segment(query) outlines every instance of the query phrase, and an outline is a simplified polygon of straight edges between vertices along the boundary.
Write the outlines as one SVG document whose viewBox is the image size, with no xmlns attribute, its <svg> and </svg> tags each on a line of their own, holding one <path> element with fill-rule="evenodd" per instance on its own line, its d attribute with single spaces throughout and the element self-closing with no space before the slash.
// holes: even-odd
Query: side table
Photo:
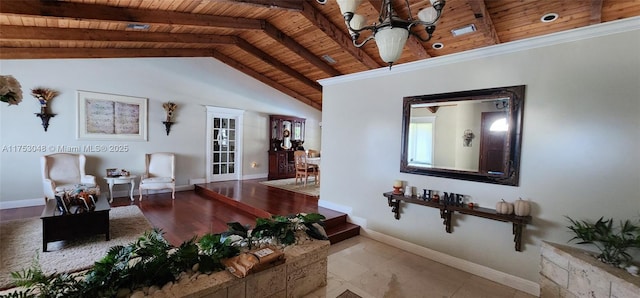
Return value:
<svg viewBox="0 0 640 298">
<path fill-rule="evenodd" d="M 120 184 L 129 184 L 131 185 L 130 194 L 130 201 L 134 201 L 133 193 L 135 188 L 135 179 L 138 177 L 135 175 L 128 175 L 130 176 L 108 177 L 103 177 L 107 182 L 109 187 L 110 203 L 113 201 L 113 185 Z"/>
</svg>

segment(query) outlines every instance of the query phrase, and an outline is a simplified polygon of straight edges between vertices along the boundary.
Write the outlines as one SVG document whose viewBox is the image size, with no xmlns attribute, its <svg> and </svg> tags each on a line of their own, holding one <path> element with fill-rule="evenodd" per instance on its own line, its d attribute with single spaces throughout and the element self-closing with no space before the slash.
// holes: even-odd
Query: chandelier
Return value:
<svg viewBox="0 0 640 298">
<path fill-rule="evenodd" d="M 404 19 L 398 16 L 394 10 L 392 0 L 383 0 L 377 23 L 367 26 L 365 17 L 355 13 L 357 7 L 361 4 L 362 0 L 335 0 L 338 4 L 352 39 L 354 46 L 360 48 L 369 41 L 374 39 L 377 45 L 381 59 L 391 66 L 401 55 L 405 44 L 410 34 L 413 35 L 421 41 L 425 42 L 430 40 L 438 22 L 445 4 L 445 0 L 430 0 L 431 6 L 420 10 L 417 15 L 417 19 L 413 19 L 410 6 L 408 0 L 404 0 L 409 13 L 408 19 Z M 424 27 L 428 37 L 425 39 L 417 33 L 412 30 L 418 25 Z M 365 30 L 370 31 L 370 35 L 360 42 L 358 40 L 361 34 Z M 317 0 L 318 3 L 325 4 L 328 0 Z"/>
</svg>

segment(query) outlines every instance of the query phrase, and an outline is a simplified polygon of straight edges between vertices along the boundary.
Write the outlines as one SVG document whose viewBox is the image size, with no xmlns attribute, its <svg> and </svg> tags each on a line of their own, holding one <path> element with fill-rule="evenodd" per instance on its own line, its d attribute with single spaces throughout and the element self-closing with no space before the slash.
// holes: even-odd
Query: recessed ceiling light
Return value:
<svg viewBox="0 0 640 298">
<path fill-rule="evenodd" d="M 149 24 L 135 24 L 129 23 L 131 24 L 127 24 L 126 28 L 128 29 L 139 30 L 147 30 L 151 27 L 150 26 Z"/>
<path fill-rule="evenodd" d="M 471 33 L 476 31 L 476 28 L 474 24 L 469 24 L 469 25 L 459 28 L 451 30 L 451 32 L 454 37 L 459 36 L 465 34 Z"/>
<path fill-rule="evenodd" d="M 438 43 L 434 43 L 432 46 L 432 48 L 438 50 L 443 48 L 444 46 L 444 44 L 439 42 Z"/>
<path fill-rule="evenodd" d="M 335 64 L 337 61 L 330 56 L 325 54 L 325 55 L 321 56 L 323 57 L 321 58 L 330 64 Z"/>
<path fill-rule="evenodd" d="M 559 15 L 556 13 L 548 13 L 544 15 L 543 15 L 540 20 L 545 23 L 554 21 L 558 19 Z"/>
</svg>

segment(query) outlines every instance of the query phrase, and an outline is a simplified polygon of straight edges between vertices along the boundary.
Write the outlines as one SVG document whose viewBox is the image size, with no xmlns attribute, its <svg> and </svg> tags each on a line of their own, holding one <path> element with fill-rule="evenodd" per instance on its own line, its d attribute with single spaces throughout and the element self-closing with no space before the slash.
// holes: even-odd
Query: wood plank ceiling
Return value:
<svg viewBox="0 0 640 298">
<path fill-rule="evenodd" d="M 67 0 L 49 1 L 27 0 L 3 0 L 0 4 L 0 59 L 90 58 L 153 57 L 212 57 L 258 80 L 319 110 L 322 106 L 322 88 L 316 80 L 373 69 L 387 66 L 380 60 L 374 41 L 359 49 L 353 46 L 336 3 L 332 0 L 323 6 L 312 0 Z M 446 55 L 552 33 L 640 15 L 640 0 L 447 0 L 443 15 L 431 41 L 422 43 L 414 39 L 409 40 L 397 64 Z M 363 1 L 358 13 L 367 16 L 370 24 L 376 19 L 382 0 Z M 476 32 L 456 37 L 450 31 L 470 24 L 476 25 Z M 414 14 L 421 9 L 430 5 L 428 0 L 409 0 L 411 10 Z M 543 15 L 552 12 L 560 15 L 556 21 L 547 23 L 539 21 Z M 393 0 L 401 17 L 409 14 L 402 0 Z M 435 43 L 442 43 L 444 47 L 437 50 L 431 47 Z M 325 56 L 331 57 L 336 63 L 324 61 Z M 148 28 L 136 29 L 136 25 L 148 25 Z"/>
</svg>

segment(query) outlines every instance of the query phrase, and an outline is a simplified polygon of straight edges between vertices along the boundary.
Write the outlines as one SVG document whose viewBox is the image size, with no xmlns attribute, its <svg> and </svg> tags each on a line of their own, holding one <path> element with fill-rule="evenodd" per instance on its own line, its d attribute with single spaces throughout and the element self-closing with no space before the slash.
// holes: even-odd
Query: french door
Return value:
<svg viewBox="0 0 640 298">
<path fill-rule="evenodd" d="M 240 180 L 242 175 L 242 134 L 243 110 L 214 107 L 207 106 L 207 146 L 206 150 L 207 154 L 207 173 L 206 178 L 207 182 L 234 180 Z"/>
</svg>

